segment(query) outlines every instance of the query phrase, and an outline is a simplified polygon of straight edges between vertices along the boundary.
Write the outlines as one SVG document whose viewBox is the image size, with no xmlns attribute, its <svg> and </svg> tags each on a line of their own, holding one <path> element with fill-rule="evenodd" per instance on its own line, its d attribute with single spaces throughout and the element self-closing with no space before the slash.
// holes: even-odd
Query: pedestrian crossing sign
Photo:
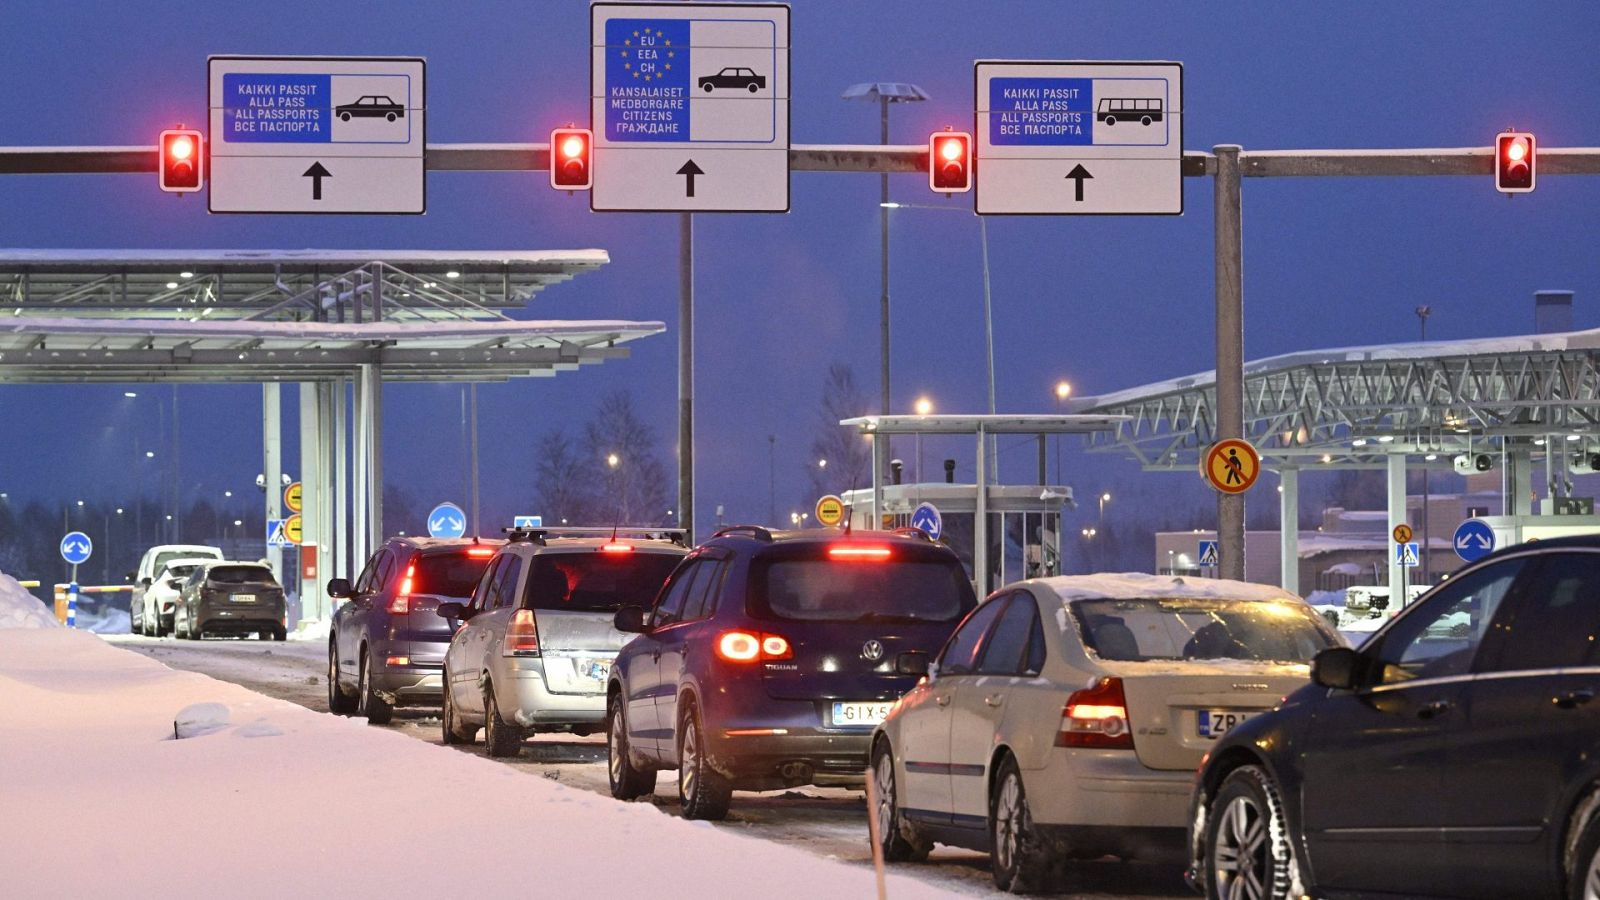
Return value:
<svg viewBox="0 0 1600 900">
<path fill-rule="evenodd" d="M 1219 565 L 1219 556 L 1218 541 L 1212 540 L 1204 540 L 1199 542 L 1198 558 L 1200 567 L 1215 567 Z"/>
<path fill-rule="evenodd" d="M 266 546 L 271 547 L 285 547 L 293 545 L 285 531 L 285 519 L 278 519 L 268 518 L 266 522 Z"/>
<path fill-rule="evenodd" d="M 1404 567 L 1414 567 L 1420 564 L 1419 542 L 1408 542 L 1395 545 L 1396 551 L 1397 563 Z"/>
</svg>

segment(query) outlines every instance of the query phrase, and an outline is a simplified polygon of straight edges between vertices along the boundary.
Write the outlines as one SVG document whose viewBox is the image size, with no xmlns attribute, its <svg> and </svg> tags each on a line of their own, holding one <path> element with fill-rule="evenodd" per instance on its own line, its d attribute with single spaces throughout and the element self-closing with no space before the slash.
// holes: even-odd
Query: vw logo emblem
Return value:
<svg viewBox="0 0 1600 900">
<path fill-rule="evenodd" d="M 863 646 L 862 653 L 864 658 L 870 661 L 876 661 L 882 658 L 884 654 L 884 648 L 880 641 L 875 639 L 867 641 Z"/>
</svg>

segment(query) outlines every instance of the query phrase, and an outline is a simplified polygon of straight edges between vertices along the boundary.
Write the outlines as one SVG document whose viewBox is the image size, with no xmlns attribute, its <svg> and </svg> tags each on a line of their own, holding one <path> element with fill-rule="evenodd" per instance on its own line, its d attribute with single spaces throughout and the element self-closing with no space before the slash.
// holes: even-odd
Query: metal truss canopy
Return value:
<svg viewBox="0 0 1600 900">
<path fill-rule="evenodd" d="M 1245 367 L 1245 434 L 1274 464 L 1377 468 L 1393 453 L 1441 455 L 1546 436 L 1578 436 L 1578 440 L 1600 438 L 1600 330 L 1512 338 L 1403 344 L 1294 353 L 1254 362 Z M 1079 401 L 1072 406 L 1085 413 L 1128 417 L 1108 432 L 1088 435 L 1090 450 L 1126 452 L 1149 469 L 1185 469 L 1197 466 L 1199 454 L 1216 439 L 1215 380 L 1210 372 Z"/>
</svg>

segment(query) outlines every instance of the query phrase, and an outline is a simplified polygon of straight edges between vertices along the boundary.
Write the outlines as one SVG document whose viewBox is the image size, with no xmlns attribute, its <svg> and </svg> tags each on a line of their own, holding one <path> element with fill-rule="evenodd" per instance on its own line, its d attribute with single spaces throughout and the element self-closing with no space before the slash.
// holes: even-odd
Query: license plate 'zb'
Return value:
<svg viewBox="0 0 1600 900">
<path fill-rule="evenodd" d="M 1253 717 L 1254 713 L 1241 711 L 1219 710 L 1202 710 L 1198 712 L 1197 729 L 1200 736 L 1210 738 L 1220 737 L 1233 727 Z"/>
</svg>

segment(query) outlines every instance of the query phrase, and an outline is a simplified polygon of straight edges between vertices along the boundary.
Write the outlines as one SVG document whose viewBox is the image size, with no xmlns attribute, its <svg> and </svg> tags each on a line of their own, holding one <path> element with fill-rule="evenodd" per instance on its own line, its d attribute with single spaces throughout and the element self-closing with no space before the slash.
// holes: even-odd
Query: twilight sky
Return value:
<svg viewBox="0 0 1600 900">
<path fill-rule="evenodd" d="M 838 98 L 852 82 L 901 79 L 922 85 L 933 101 L 893 109 L 894 140 L 914 144 L 947 123 L 970 128 L 974 58 L 1178 60 L 1185 64 L 1185 149 L 1237 142 L 1250 149 L 1484 146 L 1506 126 L 1534 131 L 1542 146 L 1600 146 L 1600 5 L 1547 2 L 1519 23 L 1493 3 L 878 2 L 799 0 L 793 4 L 793 134 L 795 143 L 870 143 L 877 139 L 876 107 Z M 437 142 L 541 141 L 555 125 L 587 119 L 588 10 L 586 2 L 182 3 L 22 1 L 0 10 L 7 55 L 0 87 L 0 145 L 149 145 L 163 126 L 203 122 L 208 53 L 419 55 L 428 58 L 430 138 Z M 203 199 L 162 196 L 152 176 L 7 177 L 0 185 L 0 247 L 528 249 L 607 248 L 612 264 L 538 296 L 529 317 L 662 319 L 670 332 L 633 344 L 634 357 L 571 374 L 481 388 L 484 520 L 533 511 L 526 450 L 549 427 L 579 428 L 600 395 L 624 386 L 657 429 L 668 470 L 675 436 L 676 222 L 673 216 L 589 213 L 585 199 L 553 192 L 544 173 L 432 173 L 425 217 L 208 217 Z M 1431 304 L 1430 338 L 1527 333 L 1535 289 L 1575 289 L 1577 327 L 1599 326 L 1600 260 L 1592 240 L 1600 220 L 1600 179 L 1541 177 L 1537 193 L 1507 201 L 1486 178 L 1249 180 L 1244 187 L 1246 355 L 1414 339 L 1416 304 Z M 697 383 L 700 522 L 721 503 L 733 521 L 767 517 L 768 434 L 775 435 L 779 514 L 810 503 L 802 488 L 823 375 L 830 361 L 850 362 L 869 397 L 877 397 L 877 177 L 798 172 L 788 216 L 700 216 L 697 222 Z M 1184 217 L 992 219 L 989 226 L 1000 412 L 1052 412 L 1054 382 L 1067 377 L 1081 396 L 1207 369 L 1212 363 L 1211 182 L 1187 178 Z M 894 400 L 899 412 L 925 393 L 941 412 L 982 412 L 984 389 L 978 226 L 973 216 L 900 209 L 893 220 Z M 132 445 L 157 441 L 155 397 L 171 398 L 166 387 L 127 401 L 120 386 L 0 388 L 0 488 L 21 499 L 126 498 L 138 490 Z M 465 499 L 459 387 L 398 385 L 386 389 L 385 472 L 424 503 Z M 253 387 L 181 387 L 185 492 L 192 497 L 247 489 L 260 467 L 259 390 Z M 1110 487 L 1170 503 L 1206 500 L 1197 478 L 1137 474 L 1126 465 L 1069 450 L 1067 480 L 1084 498 Z M 922 175 L 892 178 L 895 200 L 971 208 L 930 194 Z M 926 460 L 955 455 L 970 479 L 970 445 L 927 441 Z M 1002 453 L 1003 475 L 1027 477 L 1033 454 L 1019 447 Z"/>
</svg>

